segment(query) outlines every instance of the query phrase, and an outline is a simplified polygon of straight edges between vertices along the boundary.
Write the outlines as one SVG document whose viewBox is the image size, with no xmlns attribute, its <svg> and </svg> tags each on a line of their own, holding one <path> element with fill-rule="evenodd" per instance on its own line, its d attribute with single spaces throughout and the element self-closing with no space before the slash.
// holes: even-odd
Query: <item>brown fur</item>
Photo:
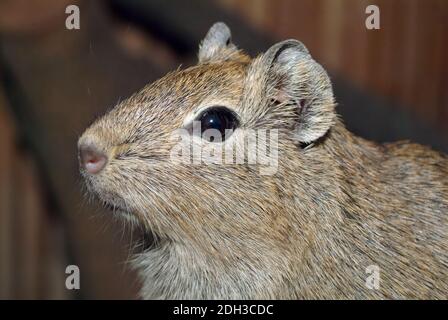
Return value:
<svg viewBox="0 0 448 320">
<path fill-rule="evenodd" d="M 89 188 L 99 199 L 116 207 L 157 236 L 157 244 L 134 259 L 143 279 L 142 297 L 147 298 L 425 298 L 448 298 L 448 158 L 423 146 L 403 142 L 379 146 L 351 134 L 336 116 L 331 86 L 326 74 L 299 42 L 291 41 L 280 43 L 252 61 L 229 42 L 230 34 L 225 24 L 216 24 L 210 31 L 201 46 L 199 65 L 171 73 L 129 98 L 93 124 L 81 137 L 79 144 L 94 144 L 109 155 L 109 162 L 102 172 L 95 176 L 82 172 Z M 216 104 L 228 106 L 238 113 L 242 124 L 234 134 L 243 137 L 247 129 L 279 129 L 279 155 L 278 172 L 272 176 L 260 175 L 256 165 L 187 165 L 170 161 L 169 152 L 176 142 L 170 136 L 198 106 Z M 380 269 L 380 289 L 373 290 L 366 287 L 366 268 L 374 264 Z M 306 103 L 302 108 L 299 99 L 304 99 Z"/>
</svg>

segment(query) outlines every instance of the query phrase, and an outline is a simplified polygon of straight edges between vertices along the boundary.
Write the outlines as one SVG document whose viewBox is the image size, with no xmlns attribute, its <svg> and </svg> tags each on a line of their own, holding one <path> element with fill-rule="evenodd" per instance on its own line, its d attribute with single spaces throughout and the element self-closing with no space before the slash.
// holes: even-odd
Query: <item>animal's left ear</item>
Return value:
<svg viewBox="0 0 448 320">
<path fill-rule="evenodd" d="M 217 22 L 211 27 L 205 37 L 201 43 L 199 47 L 199 51 L 198 55 L 199 63 L 202 63 L 216 61 L 222 61 L 231 60 L 235 58 L 240 54 L 238 49 L 231 41 L 231 31 L 225 23 L 221 22 Z"/>
<path fill-rule="evenodd" d="M 325 135 L 334 123 L 336 118 L 335 107 L 331 82 L 325 70 L 313 59 L 304 45 L 296 40 L 287 40 L 274 45 L 252 62 L 248 75 L 248 82 L 246 91 L 250 96 L 245 98 L 251 100 L 252 105 L 256 98 L 260 97 L 264 100 L 255 103 L 267 109 L 264 113 L 264 118 L 269 117 L 278 122 L 288 123 L 294 131 L 294 135 L 300 143 L 310 143 Z M 255 93 L 254 88 L 261 91 Z"/>
</svg>

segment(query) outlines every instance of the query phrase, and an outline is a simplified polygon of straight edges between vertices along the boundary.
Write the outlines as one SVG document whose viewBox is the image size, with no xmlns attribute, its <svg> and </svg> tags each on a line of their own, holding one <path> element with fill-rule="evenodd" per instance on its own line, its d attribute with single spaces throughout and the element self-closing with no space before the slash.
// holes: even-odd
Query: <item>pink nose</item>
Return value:
<svg viewBox="0 0 448 320">
<path fill-rule="evenodd" d="M 79 156 L 80 164 L 88 173 L 92 174 L 96 174 L 100 172 L 105 166 L 107 162 L 107 158 L 105 154 L 99 151 L 98 149 L 91 145 L 81 145 L 79 148 Z"/>
</svg>

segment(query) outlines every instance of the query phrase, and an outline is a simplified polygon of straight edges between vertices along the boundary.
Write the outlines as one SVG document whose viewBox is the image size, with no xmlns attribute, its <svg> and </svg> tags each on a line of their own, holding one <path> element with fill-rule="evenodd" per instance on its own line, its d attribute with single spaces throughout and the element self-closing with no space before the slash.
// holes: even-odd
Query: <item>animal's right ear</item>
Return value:
<svg viewBox="0 0 448 320">
<path fill-rule="evenodd" d="M 221 22 L 217 22 L 210 28 L 205 37 L 202 41 L 199 47 L 199 51 L 198 55 L 199 63 L 211 62 L 216 61 L 222 61 L 231 60 L 235 58 L 240 54 L 238 49 L 231 41 L 231 31 L 225 23 Z"/>
</svg>

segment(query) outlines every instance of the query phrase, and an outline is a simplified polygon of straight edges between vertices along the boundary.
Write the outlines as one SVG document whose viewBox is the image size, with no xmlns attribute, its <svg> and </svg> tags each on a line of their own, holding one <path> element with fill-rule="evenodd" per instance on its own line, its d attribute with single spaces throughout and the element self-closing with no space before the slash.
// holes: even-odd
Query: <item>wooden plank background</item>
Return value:
<svg viewBox="0 0 448 320">
<path fill-rule="evenodd" d="M 60 232 L 61 227 L 60 222 L 51 218 L 49 209 L 46 204 L 43 188 L 33 158 L 25 149 L 21 148 L 12 120 L 7 111 L 5 100 L 0 88 L 0 144 L 2 151 L 0 155 L 0 299 L 18 298 L 23 299 L 63 299 L 70 296 L 70 292 L 65 289 L 65 274 L 66 258 L 64 250 L 64 238 Z"/>
<path fill-rule="evenodd" d="M 429 123 L 436 125 L 448 136 L 448 55 L 448 1 L 444 0 L 303 0 L 252 0 L 248 1 L 228 0 L 214 0 L 225 9 L 240 15 L 257 27 L 278 39 L 295 38 L 302 41 L 309 49 L 315 58 L 331 71 L 349 80 L 358 87 L 385 98 L 402 106 Z M 366 30 L 365 25 L 365 8 L 372 3 L 380 8 L 381 30 Z"/>
</svg>

